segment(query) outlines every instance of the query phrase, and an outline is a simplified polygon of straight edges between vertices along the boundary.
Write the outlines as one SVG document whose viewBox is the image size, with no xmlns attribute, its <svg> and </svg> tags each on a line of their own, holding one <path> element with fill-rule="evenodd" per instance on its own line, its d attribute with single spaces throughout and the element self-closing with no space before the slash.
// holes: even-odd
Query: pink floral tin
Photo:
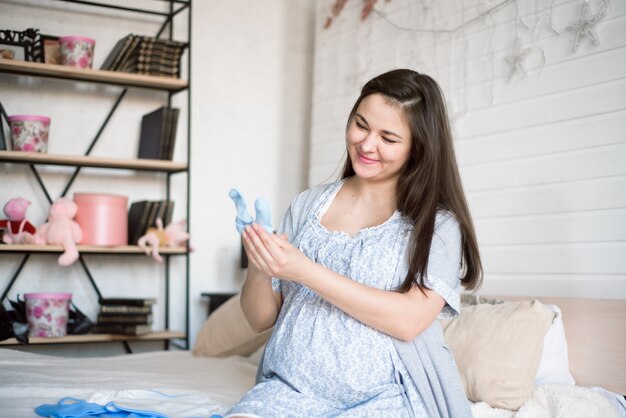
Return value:
<svg viewBox="0 0 626 418">
<path fill-rule="evenodd" d="M 63 65 L 81 68 L 92 68 L 93 57 L 95 46 L 95 40 L 86 37 L 78 36 L 64 36 L 59 38 L 60 63 Z"/>
<path fill-rule="evenodd" d="M 62 337 L 66 335 L 69 310 L 69 306 L 71 299 L 71 293 L 27 293 L 24 295 L 26 307 L 26 314 L 29 326 L 29 337 Z"/>
<path fill-rule="evenodd" d="M 111 246 L 127 245 L 128 241 L 128 215 L 127 211 L 128 201 L 128 196 L 105 194 L 80 193 L 74 193 L 74 201 L 77 205 L 78 209 L 75 220 L 81 227 L 83 234 L 83 239 L 80 244 L 88 245 Z"/>
<path fill-rule="evenodd" d="M 29 115 L 14 115 L 8 117 L 11 131 L 11 146 L 13 151 L 43 152 L 47 152 L 49 130 L 51 118 L 45 116 Z"/>
</svg>

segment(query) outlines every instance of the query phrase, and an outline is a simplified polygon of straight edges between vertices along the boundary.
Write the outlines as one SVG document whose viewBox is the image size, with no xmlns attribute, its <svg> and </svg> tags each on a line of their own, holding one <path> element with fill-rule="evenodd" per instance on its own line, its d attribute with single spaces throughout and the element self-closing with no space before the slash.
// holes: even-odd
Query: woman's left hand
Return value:
<svg viewBox="0 0 626 418">
<path fill-rule="evenodd" d="M 286 235 L 277 235 L 268 233 L 264 228 L 255 223 L 246 227 L 243 234 L 244 244 L 248 251 L 248 255 L 257 266 L 270 276 L 292 281 L 301 281 L 306 271 L 308 263 L 313 262 L 298 249 L 289 243 Z"/>
</svg>

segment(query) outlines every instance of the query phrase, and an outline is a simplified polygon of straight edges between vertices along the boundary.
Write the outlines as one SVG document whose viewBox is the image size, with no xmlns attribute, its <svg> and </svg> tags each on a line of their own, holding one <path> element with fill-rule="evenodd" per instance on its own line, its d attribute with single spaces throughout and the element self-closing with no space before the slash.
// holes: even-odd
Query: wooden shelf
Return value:
<svg viewBox="0 0 626 418">
<path fill-rule="evenodd" d="M 141 341 L 158 341 L 174 339 L 184 339 L 186 335 L 182 332 L 170 331 L 157 331 L 145 335 L 137 336 L 133 336 L 113 334 L 96 334 L 74 335 L 68 335 L 64 337 L 54 338 L 29 338 L 29 345 L 56 344 L 96 343 L 101 342 Z M 14 338 L 0 341 L 0 346 L 12 346 L 21 344 Z"/>
<path fill-rule="evenodd" d="M 152 76 L 119 72 L 77 68 L 66 66 L 14 60 L 0 60 L 0 72 L 22 75 L 56 78 L 78 81 L 84 81 L 102 83 L 113 85 L 154 89 L 175 92 L 188 88 L 188 81 L 175 78 L 156 76 Z"/>
<path fill-rule="evenodd" d="M 128 254 L 145 254 L 144 250 L 138 246 L 134 245 L 104 247 L 106 246 L 84 245 L 76 245 L 80 254 L 115 254 L 119 255 Z M 8 244 L 2 244 L 0 247 L 0 253 L 62 253 L 64 250 L 61 245 L 30 245 Z M 162 255 L 184 255 L 188 252 L 186 247 L 161 247 L 158 252 Z"/>
<path fill-rule="evenodd" d="M 123 159 L 83 156 L 58 155 L 52 154 L 34 152 L 12 151 L 0 151 L 0 161 L 17 163 L 68 166 L 73 166 L 120 169 L 128 169 L 145 171 L 182 172 L 188 170 L 188 165 L 184 163 L 162 160 L 140 159 Z"/>
</svg>

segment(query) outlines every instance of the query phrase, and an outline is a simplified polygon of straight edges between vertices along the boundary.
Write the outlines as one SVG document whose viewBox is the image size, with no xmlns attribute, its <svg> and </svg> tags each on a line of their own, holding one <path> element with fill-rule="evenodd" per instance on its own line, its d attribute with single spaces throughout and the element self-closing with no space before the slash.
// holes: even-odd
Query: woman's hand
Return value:
<svg viewBox="0 0 626 418">
<path fill-rule="evenodd" d="M 279 235 L 270 234 L 264 229 L 255 223 L 246 227 L 243 234 L 243 241 L 246 252 L 251 263 L 257 268 L 272 277 L 293 281 L 301 281 L 307 269 L 307 265 L 313 262 L 299 250 L 290 244 L 287 236 L 283 234 Z"/>
</svg>

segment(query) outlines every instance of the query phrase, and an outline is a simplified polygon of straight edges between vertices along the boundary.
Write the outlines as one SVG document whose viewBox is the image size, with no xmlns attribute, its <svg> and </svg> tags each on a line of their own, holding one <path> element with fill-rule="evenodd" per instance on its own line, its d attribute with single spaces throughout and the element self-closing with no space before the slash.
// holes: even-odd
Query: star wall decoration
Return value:
<svg viewBox="0 0 626 418">
<path fill-rule="evenodd" d="M 572 22 L 567 28 L 571 32 L 575 33 L 575 38 L 573 48 L 573 52 L 576 52 L 582 41 L 587 38 L 595 45 L 599 44 L 599 38 L 596 27 L 606 15 L 609 5 L 609 0 L 603 0 L 599 11 L 595 14 L 592 15 L 588 0 L 585 0 L 582 6 L 579 19 Z"/>
</svg>

